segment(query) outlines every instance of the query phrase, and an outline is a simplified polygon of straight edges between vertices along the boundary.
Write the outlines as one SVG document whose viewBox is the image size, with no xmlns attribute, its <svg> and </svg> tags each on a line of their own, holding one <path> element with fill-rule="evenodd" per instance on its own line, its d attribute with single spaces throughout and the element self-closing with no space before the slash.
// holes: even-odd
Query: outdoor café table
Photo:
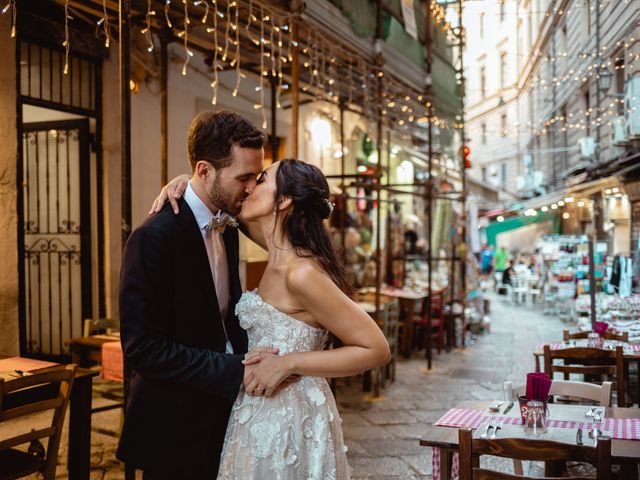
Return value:
<svg viewBox="0 0 640 480">
<path fill-rule="evenodd" d="M 91 416 L 92 380 L 97 372 L 84 368 L 76 368 L 75 375 L 70 398 L 69 411 L 68 465 L 68 480 L 85 480 L 90 478 Z M 9 370 L 20 370 L 36 372 L 44 372 L 54 364 L 49 363 L 42 368 L 37 368 L 37 361 L 28 358 L 0 356 L 0 373 Z M 4 378 L 7 382 L 11 382 L 11 377 Z M 6 401 L 9 405 L 11 401 L 9 395 Z M 30 364 L 36 365 L 36 368 L 29 368 Z"/>
<path fill-rule="evenodd" d="M 403 309 L 407 314 L 404 323 L 403 333 L 399 343 L 399 350 L 407 359 L 411 355 L 413 336 L 413 317 L 416 305 L 416 302 L 424 300 L 428 295 L 428 291 L 421 291 L 417 292 L 412 290 L 391 288 L 382 288 L 381 293 L 390 297 L 398 298 L 403 307 Z"/>
<path fill-rule="evenodd" d="M 440 473 L 439 480 L 449 480 L 453 455 L 458 449 L 458 428 L 446 426 L 434 426 L 425 428 L 425 433 L 421 436 L 420 445 L 439 448 L 439 458 L 434 458 L 434 463 L 439 463 Z M 638 478 L 638 464 L 640 460 L 640 440 L 624 440 L 612 438 L 611 446 L 612 450 L 612 463 L 621 465 L 622 471 L 622 477 L 626 480 L 633 480 Z M 586 422 L 591 423 L 585 414 L 591 406 L 585 405 L 577 405 L 555 404 L 549 403 L 550 415 L 548 421 Z M 478 411 L 488 416 L 493 415 L 499 422 L 501 417 L 516 419 L 521 415 L 517 404 L 505 415 L 501 413 L 505 407 L 504 403 L 500 408 L 500 412 L 493 414 L 489 413 L 489 407 L 494 401 L 464 401 L 456 404 L 452 408 Z M 640 435 L 640 408 L 606 407 L 604 421 L 608 419 L 639 419 L 635 426 L 635 433 Z M 553 428 L 549 427 L 548 433 L 539 437 L 541 439 L 575 444 L 577 428 Z M 505 422 L 502 429 L 500 429 L 497 438 L 516 437 L 526 438 L 521 424 L 510 425 Z M 583 429 L 583 437 L 585 445 L 591 445 L 587 429 Z M 606 434 L 606 428 L 602 428 Z"/>
<path fill-rule="evenodd" d="M 549 345 L 551 350 L 579 347 L 587 347 L 588 339 L 578 339 L 565 342 L 545 342 L 538 345 L 534 351 L 535 367 L 536 372 L 541 372 L 540 359 L 544 357 L 543 348 L 545 344 Z M 603 344 L 603 348 L 611 348 L 613 351 L 617 345 L 623 345 L 623 357 L 627 365 L 631 362 L 638 362 L 638 366 L 640 366 L 640 344 L 622 342 L 611 340 L 605 340 Z M 629 368 L 625 365 L 625 374 L 628 386 Z M 639 389 L 636 401 L 640 400 L 640 391 Z M 640 382 L 640 368 L 637 375 Z"/>
</svg>

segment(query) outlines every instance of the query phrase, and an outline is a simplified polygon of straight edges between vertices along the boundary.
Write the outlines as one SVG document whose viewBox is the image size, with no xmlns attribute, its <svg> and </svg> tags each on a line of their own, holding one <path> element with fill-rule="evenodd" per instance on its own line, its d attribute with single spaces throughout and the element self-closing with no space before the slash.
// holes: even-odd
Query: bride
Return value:
<svg viewBox="0 0 640 480">
<path fill-rule="evenodd" d="M 390 355 L 387 341 L 374 321 L 348 297 L 349 287 L 340 258 L 332 246 L 329 234 L 323 222 L 331 214 L 328 183 L 319 168 L 298 160 L 286 159 L 275 163 L 262 173 L 254 190 L 244 201 L 239 219 L 249 237 L 268 251 L 267 266 L 258 288 L 244 293 L 235 308 L 241 325 L 248 332 L 249 350 L 266 345 L 279 349 L 279 355 L 260 353 L 248 355 L 243 363 L 255 365 L 255 374 L 239 393 L 232 410 L 226 433 L 218 479 L 348 479 L 349 471 L 340 420 L 334 399 L 325 378 L 349 376 L 386 364 Z M 154 206 L 180 194 L 185 177 L 177 177 L 164 189 Z M 336 335 L 343 347 L 326 350 L 329 334 Z M 292 376 L 301 376 L 297 382 L 281 383 Z"/>
</svg>

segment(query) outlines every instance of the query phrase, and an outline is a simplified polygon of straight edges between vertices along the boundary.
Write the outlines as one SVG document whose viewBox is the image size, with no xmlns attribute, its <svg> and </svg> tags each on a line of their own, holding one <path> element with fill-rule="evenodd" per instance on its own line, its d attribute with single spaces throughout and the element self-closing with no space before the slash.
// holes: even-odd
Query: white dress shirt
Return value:
<svg viewBox="0 0 640 480">
<path fill-rule="evenodd" d="M 208 226 L 211 219 L 214 215 L 202 200 L 197 195 L 193 190 L 190 181 L 184 193 L 184 199 L 191 209 L 193 213 L 200 230 L 209 260 L 212 276 L 216 285 L 216 290 L 229 293 L 229 283 L 228 266 L 224 272 L 218 272 L 214 271 L 214 258 L 218 256 L 225 259 L 224 265 L 226 265 L 226 253 L 223 241 L 214 242 L 210 241 L 209 237 Z M 228 312 L 229 303 L 228 297 L 222 299 L 217 297 L 220 308 L 220 313 L 226 338 L 226 353 L 233 353 L 233 348 L 226 331 L 224 320 Z M 213 230 L 212 235 L 220 235 L 222 234 Z M 213 245 L 217 245 L 216 252 Z"/>
</svg>

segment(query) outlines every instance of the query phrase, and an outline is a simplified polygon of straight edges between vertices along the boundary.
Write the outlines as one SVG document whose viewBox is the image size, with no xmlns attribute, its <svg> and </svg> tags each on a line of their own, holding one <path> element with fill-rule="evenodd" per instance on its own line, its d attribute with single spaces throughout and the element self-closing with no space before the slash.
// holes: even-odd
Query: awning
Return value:
<svg viewBox="0 0 640 480">
<path fill-rule="evenodd" d="M 496 246 L 496 237 L 501 233 L 520 228 L 531 224 L 549 221 L 552 225 L 552 233 L 560 233 L 561 221 L 560 216 L 555 212 L 550 211 L 548 212 L 540 212 L 536 215 L 532 216 L 527 216 L 521 215 L 508 218 L 501 222 L 495 222 L 486 227 L 485 231 L 487 243 Z"/>
</svg>

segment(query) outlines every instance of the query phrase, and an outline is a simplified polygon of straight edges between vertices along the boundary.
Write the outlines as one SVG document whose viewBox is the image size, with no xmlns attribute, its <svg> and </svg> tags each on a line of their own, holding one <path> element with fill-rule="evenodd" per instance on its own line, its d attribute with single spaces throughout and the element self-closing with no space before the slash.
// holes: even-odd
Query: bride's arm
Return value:
<svg viewBox="0 0 640 480">
<path fill-rule="evenodd" d="M 386 364 L 390 357 L 389 344 L 377 324 L 356 304 L 341 291 L 328 276 L 306 262 L 298 262 L 290 271 L 287 277 L 287 287 L 299 301 L 302 307 L 343 343 L 342 347 L 331 350 L 292 353 L 284 356 L 271 356 L 262 359 L 255 372 L 253 382 L 248 389 L 252 387 L 258 391 L 265 390 L 265 395 L 269 396 L 282 380 L 290 375 L 299 375 L 329 377 L 338 377 L 349 376 Z"/>
<path fill-rule="evenodd" d="M 190 176 L 186 174 L 181 174 L 171 180 L 168 184 L 163 187 L 158 195 L 154 200 L 151 208 L 148 214 L 153 215 L 159 212 L 163 207 L 167 201 L 169 201 L 175 214 L 179 213 L 179 209 L 177 200 L 183 196 L 189 181 Z M 266 250 L 266 243 L 261 229 L 254 223 L 249 222 L 242 218 L 242 213 L 237 217 L 240 222 L 240 229 L 247 237 Z"/>
</svg>

